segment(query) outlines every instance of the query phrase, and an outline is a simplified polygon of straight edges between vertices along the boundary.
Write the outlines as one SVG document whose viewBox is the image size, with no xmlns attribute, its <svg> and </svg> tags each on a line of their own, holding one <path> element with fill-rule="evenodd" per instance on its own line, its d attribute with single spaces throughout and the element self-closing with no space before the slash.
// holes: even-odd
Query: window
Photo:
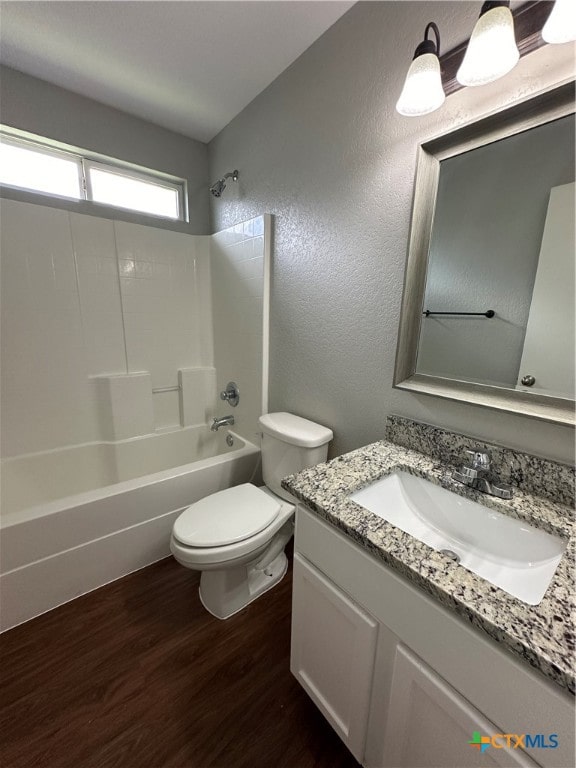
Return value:
<svg viewBox="0 0 576 768">
<path fill-rule="evenodd" d="M 178 189 L 173 185 L 166 185 L 130 175 L 103 166 L 87 165 L 87 176 L 90 199 L 96 202 L 170 218 L 179 218 L 179 198 Z"/>
<path fill-rule="evenodd" d="M 59 150 L 38 141 L 31 141 L 2 133 L 0 137 L 0 184 L 43 194 L 92 202 L 175 220 L 185 220 L 186 202 L 186 185 L 184 180 L 142 169 L 136 169 L 118 161 L 103 159 L 87 153 Z"/>
<path fill-rule="evenodd" d="M 81 190 L 81 164 L 76 158 L 70 158 L 63 154 L 32 146 L 13 142 L 2 137 L 0 144 L 0 183 L 44 193 L 80 199 L 82 197 Z"/>
</svg>

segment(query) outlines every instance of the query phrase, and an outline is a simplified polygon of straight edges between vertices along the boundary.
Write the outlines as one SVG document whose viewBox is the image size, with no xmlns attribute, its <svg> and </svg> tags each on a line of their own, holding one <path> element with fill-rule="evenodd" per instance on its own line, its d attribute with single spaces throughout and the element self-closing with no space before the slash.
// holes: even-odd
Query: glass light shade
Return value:
<svg viewBox="0 0 576 768">
<path fill-rule="evenodd" d="M 413 60 L 407 74 L 405 83 L 399 99 L 396 105 L 396 111 L 405 116 L 417 116 L 431 113 L 442 105 L 445 99 L 445 94 L 442 87 L 439 59 L 435 54 L 427 53 L 419 56 Z"/>
<path fill-rule="evenodd" d="M 464 59 L 457 73 L 457 81 L 464 86 L 479 86 L 496 80 L 510 71 L 516 64 L 520 57 L 514 35 L 514 23 L 510 9 L 505 6 L 499 6 L 485 13 L 478 19 L 469 42 Z"/>
<path fill-rule="evenodd" d="M 550 15 L 543 28 L 542 32 L 542 36 L 545 42 L 553 44 L 560 44 L 576 40 L 576 8 L 574 5 L 574 0 L 556 0 Z"/>
</svg>

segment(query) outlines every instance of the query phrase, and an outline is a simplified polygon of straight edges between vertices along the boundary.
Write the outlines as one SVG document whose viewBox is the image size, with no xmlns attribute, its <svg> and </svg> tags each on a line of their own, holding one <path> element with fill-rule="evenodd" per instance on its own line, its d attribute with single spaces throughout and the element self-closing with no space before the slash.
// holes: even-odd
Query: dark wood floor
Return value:
<svg viewBox="0 0 576 768">
<path fill-rule="evenodd" d="M 358 765 L 289 672 L 291 577 L 287 574 L 282 583 L 233 618 L 221 623 L 201 607 L 197 593 L 198 575 L 167 559 L 4 633 L 0 638 L 0 761 L 2 768 L 209 768 L 346 768 Z"/>
</svg>

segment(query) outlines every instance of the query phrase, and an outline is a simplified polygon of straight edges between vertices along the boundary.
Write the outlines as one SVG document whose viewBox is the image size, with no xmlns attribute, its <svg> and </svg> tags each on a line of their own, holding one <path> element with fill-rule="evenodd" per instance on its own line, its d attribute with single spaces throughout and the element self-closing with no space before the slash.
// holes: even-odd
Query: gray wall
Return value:
<svg viewBox="0 0 576 768">
<path fill-rule="evenodd" d="M 481 88 L 467 89 L 449 97 L 441 110 L 423 118 L 403 118 L 395 112 L 395 104 L 414 50 L 428 21 L 434 19 L 442 28 L 445 51 L 471 33 L 479 9 L 476 3 L 359 2 L 239 115 L 209 144 L 211 177 L 231 168 L 240 169 L 240 186 L 213 203 L 213 229 L 218 230 L 266 211 L 275 215 L 271 307 L 271 410 L 289 410 L 334 428 L 333 456 L 383 437 L 387 414 L 396 413 L 553 458 L 570 461 L 573 455 L 573 429 L 424 395 L 415 395 L 392 388 L 396 344 L 410 216 L 417 143 L 530 93 L 557 74 L 548 57 L 561 55 L 550 46 L 529 56 L 506 79 Z"/>
<path fill-rule="evenodd" d="M 5 125 L 108 156 L 187 179 L 188 183 L 190 223 L 186 224 L 148 217 L 101 206 L 71 203 L 43 197 L 46 204 L 93 215 L 138 222 L 195 234 L 209 234 L 208 150 L 207 145 L 191 139 L 41 80 L 6 67 L 0 67 L 0 122 Z M 35 203 L 39 202 L 38 196 L 3 188 L 2 196 Z"/>
<path fill-rule="evenodd" d="M 423 373 L 511 387 L 516 386 L 551 188 L 574 181 L 574 114 L 499 142 L 441 161 L 440 178 L 430 252 L 424 307 L 432 310 L 472 312 L 492 309 L 497 313 L 493 319 L 470 317 L 430 317 L 423 320 L 418 357 L 417 371 Z"/>
</svg>

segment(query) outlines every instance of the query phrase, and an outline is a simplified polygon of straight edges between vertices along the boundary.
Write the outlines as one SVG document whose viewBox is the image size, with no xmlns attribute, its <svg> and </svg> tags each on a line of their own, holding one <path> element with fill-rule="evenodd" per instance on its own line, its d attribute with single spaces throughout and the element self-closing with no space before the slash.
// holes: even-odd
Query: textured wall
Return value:
<svg viewBox="0 0 576 768">
<path fill-rule="evenodd" d="M 419 119 L 402 118 L 394 109 L 409 62 L 427 22 L 434 19 L 442 29 L 444 50 L 468 36 L 479 10 L 476 3 L 371 2 L 357 4 L 240 114 L 209 144 L 211 177 L 236 167 L 240 170 L 240 186 L 213 203 L 213 230 L 221 229 L 267 211 L 275 215 L 271 307 L 270 410 L 289 410 L 334 428 L 332 456 L 383 437 L 387 414 L 397 413 L 564 461 L 573 456 L 573 429 L 392 388 L 393 373 L 409 224 L 417 143 L 514 101 L 568 74 L 574 63 L 570 46 L 549 46 L 525 58 L 505 80 L 452 95 L 440 111 Z"/>
<path fill-rule="evenodd" d="M 36 78 L 6 67 L 0 67 L 0 108 L 1 122 L 5 125 L 128 162 L 187 179 L 189 199 L 189 225 L 157 218 L 149 222 L 156 227 L 179 230 L 194 234 L 209 234 L 208 154 L 206 145 Z M 85 206 L 52 199 L 50 204 L 94 215 L 139 222 L 143 220 L 142 215 L 99 206 L 96 212 L 92 206 Z M 37 196 L 5 189 L 2 195 L 37 203 Z"/>
</svg>

